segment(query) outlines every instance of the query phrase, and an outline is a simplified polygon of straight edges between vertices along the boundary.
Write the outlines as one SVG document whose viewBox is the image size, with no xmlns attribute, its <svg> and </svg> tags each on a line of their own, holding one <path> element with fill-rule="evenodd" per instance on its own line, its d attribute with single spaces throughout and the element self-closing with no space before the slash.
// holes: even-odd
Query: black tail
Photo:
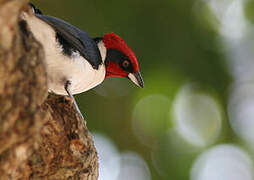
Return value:
<svg viewBox="0 0 254 180">
<path fill-rule="evenodd" d="M 37 9 L 34 4 L 33 5 L 30 1 L 29 4 L 33 10 L 35 14 L 42 14 L 41 10 Z"/>
</svg>

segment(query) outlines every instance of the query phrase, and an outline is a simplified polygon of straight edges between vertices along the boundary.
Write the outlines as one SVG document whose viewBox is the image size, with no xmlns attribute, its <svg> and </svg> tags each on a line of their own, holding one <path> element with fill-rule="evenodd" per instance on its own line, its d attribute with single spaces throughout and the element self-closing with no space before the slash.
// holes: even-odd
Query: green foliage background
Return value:
<svg viewBox="0 0 254 180">
<path fill-rule="evenodd" d="M 121 152 L 128 150 L 137 152 L 145 159 L 149 166 L 153 180 L 162 180 L 166 179 L 185 180 L 189 178 L 190 171 L 193 161 L 202 150 L 191 153 L 185 153 L 181 150 L 177 149 L 163 136 L 170 127 L 174 126 L 174 122 L 165 125 L 165 121 L 152 122 L 156 127 L 157 135 L 160 143 L 164 145 L 164 148 L 157 148 L 152 139 L 151 144 L 152 148 L 141 142 L 134 134 L 131 123 L 132 115 L 136 103 L 143 97 L 150 94 L 156 94 L 167 96 L 170 100 L 174 99 L 180 87 L 187 82 L 194 82 L 214 96 L 220 105 L 223 111 L 227 114 L 227 104 L 229 93 L 228 89 L 232 79 L 230 75 L 231 70 L 228 65 L 223 51 L 224 47 L 219 41 L 218 30 L 219 22 L 213 15 L 211 11 L 203 1 L 191 0 L 160 0 L 156 1 L 148 0 L 129 0 L 125 1 L 113 0 L 102 1 L 100 0 L 77 0 L 73 1 L 61 0 L 43 0 L 39 1 L 33 1 L 44 13 L 61 18 L 89 33 L 93 37 L 101 36 L 105 33 L 114 32 L 118 34 L 126 41 L 136 54 L 139 60 L 142 74 L 145 82 L 145 89 L 139 89 L 127 80 L 113 80 L 107 79 L 100 87 L 76 96 L 81 110 L 88 121 L 88 126 L 91 131 L 103 133 L 112 139 Z M 235 143 L 240 141 L 232 131 L 229 125 L 227 115 L 225 115 L 222 134 L 215 144 L 220 143 Z M 159 155 L 159 159 L 165 160 L 157 167 L 165 173 L 160 174 L 152 162 L 151 153 L 155 149 Z M 249 1 L 246 11 L 246 16 L 253 22 L 253 1 Z"/>
</svg>

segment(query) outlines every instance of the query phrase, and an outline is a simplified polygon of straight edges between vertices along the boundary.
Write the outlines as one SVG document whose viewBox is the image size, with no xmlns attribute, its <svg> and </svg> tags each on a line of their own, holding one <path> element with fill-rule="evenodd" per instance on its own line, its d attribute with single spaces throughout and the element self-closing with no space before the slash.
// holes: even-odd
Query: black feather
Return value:
<svg viewBox="0 0 254 180">
<path fill-rule="evenodd" d="M 122 69 L 130 73 L 133 73 L 134 71 L 133 66 L 129 58 L 122 52 L 116 49 L 108 49 L 107 52 L 106 59 L 105 61 L 106 65 L 107 65 L 109 61 L 113 61 L 119 65 Z M 124 67 L 123 64 L 124 61 L 128 61 L 129 62 L 129 66 L 128 67 Z"/>
<path fill-rule="evenodd" d="M 29 4 L 33 10 L 35 14 L 42 14 L 42 11 L 36 8 L 35 5 L 30 2 L 29 3 Z"/>
<path fill-rule="evenodd" d="M 96 45 L 97 44 L 104 39 L 101 37 L 97 37 L 92 39 L 95 41 Z"/>
<path fill-rule="evenodd" d="M 56 37 L 58 41 L 62 46 L 63 49 L 63 53 L 68 56 L 71 56 L 72 54 L 75 50 L 76 49 L 73 49 L 69 42 L 64 39 L 59 33 L 56 33 Z"/>
<path fill-rule="evenodd" d="M 83 57 L 92 65 L 94 69 L 98 69 L 100 64 L 102 64 L 102 58 L 100 54 L 100 52 L 96 42 L 85 32 L 74 26 L 58 18 L 41 14 L 36 12 L 35 16 L 50 25 L 57 33 L 56 32 L 56 37 L 61 45 L 63 46 L 64 52 L 67 55 L 71 55 L 73 51 L 78 51 L 82 57 Z M 31 4 L 31 6 L 35 6 L 33 5 Z"/>
</svg>

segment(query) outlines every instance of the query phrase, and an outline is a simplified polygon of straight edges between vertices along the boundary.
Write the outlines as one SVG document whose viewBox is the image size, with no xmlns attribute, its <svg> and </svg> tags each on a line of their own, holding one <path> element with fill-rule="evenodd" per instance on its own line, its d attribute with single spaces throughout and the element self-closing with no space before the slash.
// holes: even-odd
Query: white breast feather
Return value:
<svg viewBox="0 0 254 180">
<path fill-rule="evenodd" d="M 100 65 L 98 70 L 93 69 L 89 62 L 82 57 L 78 52 L 74 52 L 71 57 L 71 60 L 66 56 L 62 53 L 63 49 L 56 40 L 56 35 L 54 30 L 47 24 L 41 20 L 34 16 L 30 16 L 25 14 L 23 19 L 26 20 L 32 32 L 37 40 L 43 45 L 45 53 L 45 59 L 48 77 L 48 84 L 49 90 L 57 94 L 67 95 L 64 87 L 66 80 L 71 81 L 71 90 L 72 94 L 76 94 L 81 93 L 90 89 L 96 86 L 102 82 L 105 78 L 105 68 L 104 64 Z M 105 61 L 106 54 L 106 50 L 104 44 L 99 44 L 98 48 L 99 47 L 103 61 Z"/>
</svg>

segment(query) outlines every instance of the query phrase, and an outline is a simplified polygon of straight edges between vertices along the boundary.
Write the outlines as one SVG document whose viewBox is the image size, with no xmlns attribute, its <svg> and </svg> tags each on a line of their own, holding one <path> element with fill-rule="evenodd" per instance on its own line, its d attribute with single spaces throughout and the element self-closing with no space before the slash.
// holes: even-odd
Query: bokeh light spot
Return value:
<svg viewBox="0 0 254 180">
<path fill-rule="evenodd" d="M 93 135 L 95 146 L 97 150 L 99 159 L 99 180 L 117 180 L 117 178 L 120 172 L 120 167 L 121 163 L 120 159 L 120 155 L 116 147 L 112 141 L 110 139 L 103 135 L 98 133 L 93 133 Z"/>
<path fill-rule="evenodd" d="M 254 135 L 253 131 L 254 127 L 254 120 L 253 122 L 254 116 L 254 85 L 252 84 L 246 84 L 239 87 L 237 86 L 232 86 L 232 94 L 231 94 L 229 103 L 228 108 L 230 123 L 233 129 L 242 139 L 246 141 L 248 145 L 254 148 Z"/>
<path fill-rule="evenodd" d="M 93 133 L 93 135 L 95 146 L 97 150 L 99 159 L 99 180 L 130 180 L 128 179 L 135 180 L 150 180 L 151 178 L 150 171 L 147 164 L 143 159 L 143 158 L 134 152 L 129 152 L 119 153 L 116 147 L 112 141 L 107 137 L 106 136 L 99 133 Z"/>
<path fill-rule="evenodd" d="M 231 145 L 220 145 L 215 147 L 200 155 L 200 157 L 196 161 L 193 166 L 191 173 L 191 180 L 253 180 L 254 176 L 253 175 L 253 165 L 251 160 L 248 154 L 238 147 Z"/>
<path fill-rule="evenodd" d="M 133 152 L 126 152 L 121 154 L 121 168 L 118 180 L 150 180 L 151 178 L 150 171 L 145 161 L 137 154 Z"/>
<path fill-rule="evenodd" d="M 212 143 L 216 140 L 220 133 L 222 124 L 221 109 L 213 98 L 207 94 L 203 93 L 195 92 L 195 88 L 190 85 L 185 85 L 179 92 L 174 103 L 174 114 L 176 125 L 176 129 L 179 134 L 188 142 L 193 145 L 203 147 Z"/>
<path fill-rule="evenodd" d="M 152 143 L 162 134 L 166 131 L 169 125 L 169 111 L 171 103 L 171 102 L 167 96 L 160 95 L 156 94 L 152 95 L 150 95 L 143 98 L 137 103 L 133 112 L 132 124 L 133 130 L 136 136 L 138 137 L 141 142 L 149 146 L 152 146 Z"/>
</svg>

